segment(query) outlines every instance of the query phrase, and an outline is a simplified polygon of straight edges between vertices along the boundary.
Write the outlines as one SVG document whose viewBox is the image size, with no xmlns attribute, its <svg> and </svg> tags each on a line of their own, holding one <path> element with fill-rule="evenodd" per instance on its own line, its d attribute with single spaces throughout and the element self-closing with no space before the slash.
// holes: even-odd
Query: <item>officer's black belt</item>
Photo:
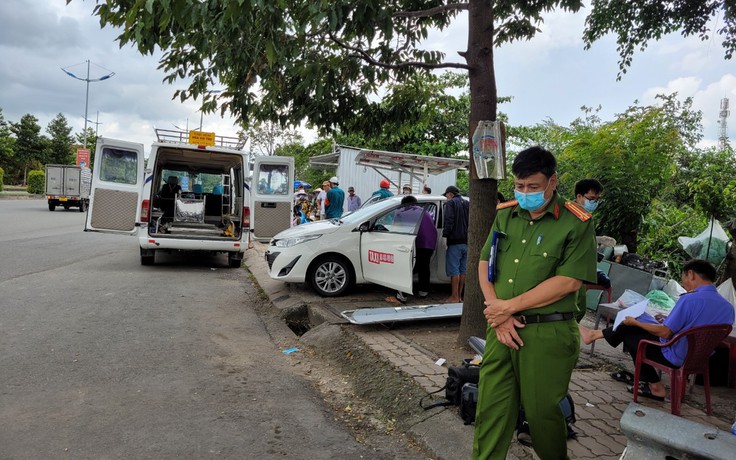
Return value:
<svg viewBox="0 0 736 460">
<path fill-rule="evenodd" d="M 574 318 L 574 314 L 570 312 L 565 313 L 538 314 L 534 315 L 514 315 L 514 317 L 524 324 L 528 324 L 543 323 L 569 320 Z"/>
</svg>

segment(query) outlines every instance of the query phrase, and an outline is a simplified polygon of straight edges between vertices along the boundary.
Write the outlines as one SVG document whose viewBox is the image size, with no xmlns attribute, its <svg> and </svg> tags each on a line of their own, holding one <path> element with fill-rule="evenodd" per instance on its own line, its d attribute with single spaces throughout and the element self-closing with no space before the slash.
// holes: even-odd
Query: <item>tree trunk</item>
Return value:
<svg viewBox="0 0 736 460">
<path fill-rule="evenodd" d="M 488 0 L 471 0 L 469 7 L 469 21 L 468 48 L 465 59 L 471 68 L 469 74 L 471 109 L 469 120 L 470 166 L 469 181 L 470 214 L 469 218 L 468 241 L 467 274 L 465 288 L 463 311 L 458 339 L 459 344 L 465 345 L 469 336 L 485 337 L 487 323 L 483 314 L 484 300 L 478 281 L 478 264 L 480 253 L 490 231 L 495 215 L 497 188 L 497 181 L 493 179 L 479 179 L 472 158 L 472 135 L 479 121 L 486 120 L 496 120 L 497 98 L 493 54 L 494 43 L 493 10 L 492 3 Z"/>
</svg>

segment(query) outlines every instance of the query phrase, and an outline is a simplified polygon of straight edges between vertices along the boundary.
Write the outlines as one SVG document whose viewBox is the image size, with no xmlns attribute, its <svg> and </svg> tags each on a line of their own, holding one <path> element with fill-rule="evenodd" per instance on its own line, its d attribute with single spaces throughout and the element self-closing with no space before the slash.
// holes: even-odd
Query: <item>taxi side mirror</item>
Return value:
<svg viewBox="0 0 736 460">
<path fill-rule="evenodd" d="M 358 231 L 361 232 L 361 233 L 370 231 L 370 224 L 367 222 L 365 222 L 361 224 L 360 225 L 358 228 Z"/>
</svg>

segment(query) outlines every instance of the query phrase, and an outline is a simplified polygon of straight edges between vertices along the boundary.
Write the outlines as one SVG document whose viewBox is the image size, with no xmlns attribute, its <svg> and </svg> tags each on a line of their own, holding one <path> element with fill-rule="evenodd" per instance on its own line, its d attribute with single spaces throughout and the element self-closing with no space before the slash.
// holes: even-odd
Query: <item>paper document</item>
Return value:
<svg viewBox="0 0 736 460">
<path fill-rule="evenodd" d="M 637 303 L 630 307 L 624 309 L 618 312 L 613 325 L 613 330 L 616 330 L 619 325 L 623 322 L 626 317 L 630 317 L 637 318 L 641 316 L 645 311 L 648 304 L 648 300 L 644 300 Z"/>
</svg>

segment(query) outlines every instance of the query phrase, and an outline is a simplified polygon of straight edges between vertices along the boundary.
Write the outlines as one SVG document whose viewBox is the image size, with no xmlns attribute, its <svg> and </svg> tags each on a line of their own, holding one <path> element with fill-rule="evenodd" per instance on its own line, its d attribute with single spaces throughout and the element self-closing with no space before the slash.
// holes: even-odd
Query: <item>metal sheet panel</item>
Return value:
<svg viewBox="0 0 736 460">
<path fill-rule="evenodd" d="M 80 168 L 76 167 L 68 167 L 64 169 L 64 177 L 63 181 L 64 195 L 69 196 L 80 196 L 81 172 Z"/>
<path fill-rule="evenodd" d="M 612 293 L 612 299 L 617 299 L 623 294 L 626 289 L 630 289 L 643 295 L 647 294 L 653 277 L 652 273 L 647 272 L 619 264 L 612 264 L 608 275 L 611 281 Z"/>
<path fill-rule="evenodd" d="M 122 231 L 132 231 L 135 227 L 135 223 L 138 201 L 138 194 L 134 192 L 96 188 L 93 200 L 94 211 L 92 214 L 91 223 L 92 229 L 102 229 Z"/>
<path fill-rule="evenodd" d="M 263 239 L 270 239 L 281 231 L 290 228 L 291 222 L 292 207 L 291 202 L 273 202 L 255 201 L 253 206 L 251 219 L 254 223 L 253 229 L 253 233 L 256 238 Z"/>
<path fill-rule="evenodd" d="M 345 311 L 340 314 L 353 324 L 364 324 L 385 323 L 406 321 L 458 317 L 462 315 L 463 303 L 450 303 L 448 304 L 435 304 L 419 306 L 410 306 L 367 308 Z"/>
<path fill-rule="evenodd" d="M 355 188 L 355 193 L 364 203 L 379 187 L 379 183 L 384 177 L 371 167 L 356 165 L 355 160 L 361 149 L 346 147 L 340 147 L 340 156 L 336 174 L 339 180 L 339 187 L 345 191 L 346 197 L 343 210 L 347 213 L 347 189 L 351 186 Z M 456 185 L 456 169 L 437 175 L 430 175 L 427 179 L 427 185 L 431 188 L 434 195 L 441 195 L 448 185 Z M 394 184 L 391 188 L 392 193 L 399 194 L 397 187 L 401 187 L 405 184 L 411 184 L 413 194 L 420 194 L 423 185 L 419 180 L 411 179 L 406 173 L 401 176 L 401 184 L 399 184 L 399 175 L 398 171 L 380 170 Z M 417 175 L 421 176 L 423 172 L 417 171 Z"/>
<path fill-rule="evenodd" d="M 63 168 L 60 166 L 54 166 L 48 165 L 46 168 L 46 195 L 63 195 Z"/>
</svg>

